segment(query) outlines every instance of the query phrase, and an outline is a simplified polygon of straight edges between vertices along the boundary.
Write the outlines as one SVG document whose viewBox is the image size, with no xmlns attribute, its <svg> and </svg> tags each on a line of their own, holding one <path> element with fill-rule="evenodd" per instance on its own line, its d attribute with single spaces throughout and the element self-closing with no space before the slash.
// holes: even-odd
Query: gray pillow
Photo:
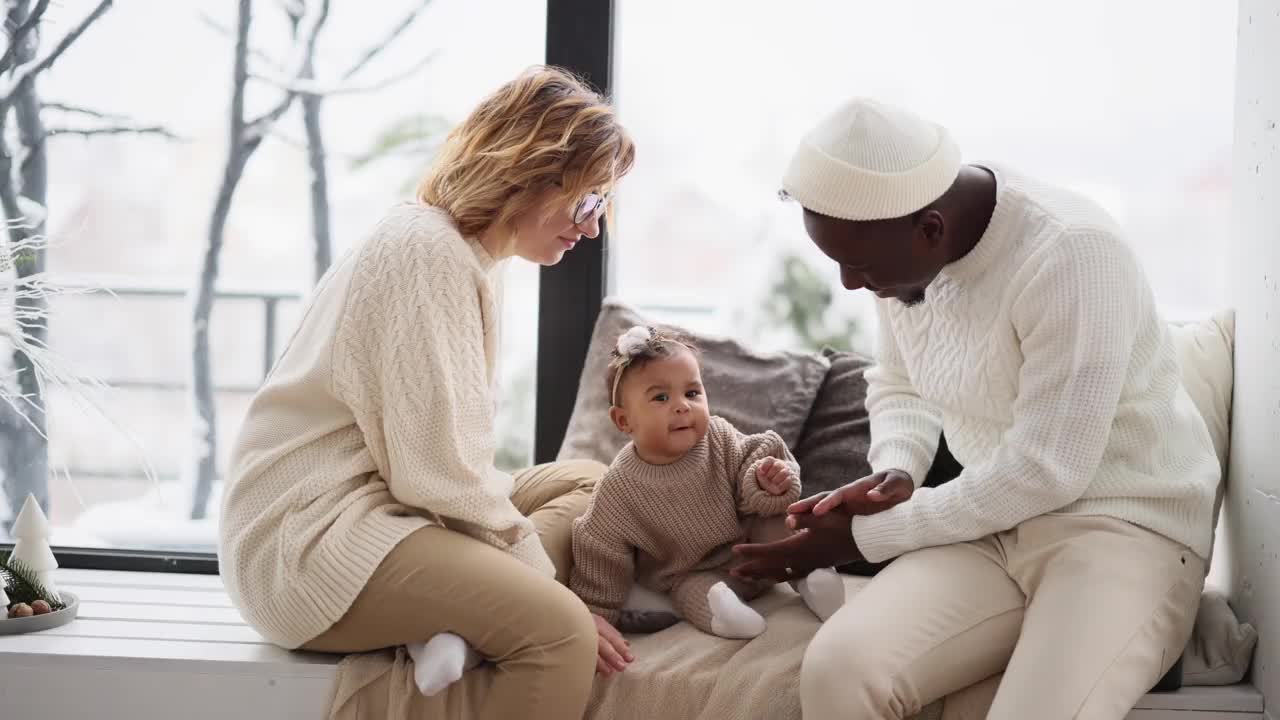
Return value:
<svg viewBox="0 0 1280 720">
<path fill-rule="evenodd" d="M 830 368 L 814 402 L 811 414 L 794 451 L 801 468 L 802 484 L 806 496 L 837 488 L 872 473 L 867 458 L 870 442 L 870 426 L 865 404 L 866 391 L 865 370 L 873 364 L 873 359 L 858 353 L 828 349 L 822 351 L 830 363 Z M 962 468 L 949 451 L 945 437 L 941 435 L 937 455 L 922 485 L 934 487 L 955 478 Z M 863 561 L 851 563 L 837 568 L 841 573 L 871 577 L 893 560 L 876 563 Z"/>
<path fill-rule="evenodd" d="M 654 323 L 617 299 L 606 299 L 596 322 L 580 382 L 574 407 L 558 459 L 592 459 L 609 464 L 629 439 L 615 428 L 608 416 L 610 403 L 605 377 L 610 352 L 618 335 L 635 325 L 662 326 L 688 335 L 699 349 L 703 378 L 712 412 L 723 417 L 745 434 L 774 430 L 791 448 L 795 448 L 829 364 L 823 356 L 812 353 L 782 352 L 762 353 L 751 350 L 734 340 L 690 332 L 676 326 Z"/>
<path fill-rule="evenodd" d="M 866 384 L 863 375 L 865 370 L 872 365 L 872 360 L 862 354 L 824 349 L 823 354 L 830 361 L 830 367 L 818 392 L 798 442 L 793 451 L 801 467 L 804 496 L 834 489 L 872 473 L 867 458 L 870 441 L 870 424 L 865 406 Z"/>
</svg>

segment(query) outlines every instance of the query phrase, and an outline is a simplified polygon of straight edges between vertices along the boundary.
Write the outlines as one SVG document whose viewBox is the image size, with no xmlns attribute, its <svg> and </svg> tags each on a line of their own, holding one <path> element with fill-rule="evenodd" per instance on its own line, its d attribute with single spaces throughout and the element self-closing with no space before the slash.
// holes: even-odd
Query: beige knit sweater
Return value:
<svg viewBox="0 0 1280 720">
<path fill-rule="evenodd" d="M 288 347 L 253 400 L 234 447 L 220 516 L 220 571 L 231 598 L 247 620 L 268 639 L 286 648 L 298 647 L 326 630 L 344 614 L 384 556 L 406 535 L 435 521 L 509 552 L 551 576 L 555 572 L 530 523 L 511 503 L 512 478 L 494 468 L 493 385 L 499 310 L 492 276 L 496 263 L 478 243 L 461 237 L 446 213 L 417 203 L 395 207 L 366 240 L 341 258 L 322 281 Z"/>
<path fill-rule="evenodd" d="M 783 440 L 774 432 L 744 435 L 723 418 L 712 417 L 706 436 L 686 456 L 668 465 L 653 465 L 639 458 L 632 443 L 623 448 L 598 486 L 588 511 L 574 523 L 572 540 L 574 564 L 569 587 L 597 614 L 614 623 L 634 581 L 657 592 L 668 592 L 674 580 L 684 573 L 723 568 L 730 559 L 731 546 L 745 539 L 743 515 L 771 516 L 781 514 L 800 497 L 799 467 Z M 757 483 L 756 471 L 767 456 L 789 463 L 796 477 L 786 494 L 771 496 Z"/>
</svg>

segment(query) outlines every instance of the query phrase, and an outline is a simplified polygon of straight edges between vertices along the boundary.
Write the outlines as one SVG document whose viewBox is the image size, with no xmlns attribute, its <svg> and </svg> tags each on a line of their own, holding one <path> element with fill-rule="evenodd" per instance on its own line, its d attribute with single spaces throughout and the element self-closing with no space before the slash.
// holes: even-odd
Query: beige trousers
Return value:
<svg viewBox="0 0 1280 720">
<path fill-rule="evenodd" d="M 917 713 L 924 705 L 946 696 L 946 720 L 990 718 L 997 720 L 1122 719 L 1175 662 L 1189 639 L 1204 579 L 1204 562 L 1184 546 L 1115 518 L 1047 515 L 978 541 L 926 549 L 906 554 L 887 567 L 818 630 L 803 660 L 800 684 L 803 716 L 822 720 L 904 718 Z"/>
<path fill-rule="evenodd" d="M 571 523 L 585 511 L 595 484 L 608 468 L 592 461 L 573 461 L 537 466 L 516 474 L 512 502 L 530 518 L 557 570 L 557 583 L 506 553 L 474 538 L 436 526 L 424 528 L 403 539 L 383 560 L 349 611 L 330 629 L 305 645 L 305 649 L 328 652 L 361 652 L 426 640 L 440 632 L 456 632 L 492 662 L 468 673 L 447 694 L 448 716 L 494 720 L 514 718 L 557 720 L 580 718 L 584 713 L 596 667 L 597 631 L 585 605 L 563 585 L 572 565 Z M 387 718 L 390 688 L 386 677 L 360 691 L 358 715 L 363 718 Z"/>
</svg>

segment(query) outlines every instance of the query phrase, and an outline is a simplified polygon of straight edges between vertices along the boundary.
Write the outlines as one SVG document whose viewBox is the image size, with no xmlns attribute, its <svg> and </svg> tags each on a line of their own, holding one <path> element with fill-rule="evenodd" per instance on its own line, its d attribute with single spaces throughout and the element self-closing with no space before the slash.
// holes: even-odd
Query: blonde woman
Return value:
<svg viewBox="0 0 1280 720">
<path fill-rule="evenodd" d="M 255 397 L 234 448 L 220 519 L 221 575 L 232 599 L 250 624 L 280 647 L 347 653 L 421 643 L 441 633 L 454 633 L 498 666 L 471 715 L 483 718 L 573 718 L 585 710 L 594 669 L 621 666 L 629 654 L 624 640 L 562 585 L 569 572 L 571 521 L 582 513 L 604 466 L 586 462 L 552 464 L 509 475 L 494 468 L 493 387 L 499 310 L 494 273 L 501 261 L 512 256 L 553 266 L 583 238 L 596 238 L 611 189 L 633 164 L 634 145 L 604 100 L 573 77 L 555 68 L 533 68 L 487 97 L 450 136 L 412 202 L 392 209 L 365 241 L 346 254 L 324 278 L 288 347 Z"/>
</svg>

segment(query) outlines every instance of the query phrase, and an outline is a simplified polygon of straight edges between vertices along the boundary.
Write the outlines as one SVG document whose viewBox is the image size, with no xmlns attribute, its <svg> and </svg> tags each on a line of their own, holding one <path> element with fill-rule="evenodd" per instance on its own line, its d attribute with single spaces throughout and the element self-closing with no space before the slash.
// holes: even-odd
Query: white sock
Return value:
<svg viewBox="0 0 1280 720">
<path fill-rule="evenodd" d="M 723 581 L 717 583 L 710 588 L 707 596 L 711 619 L 712 630 L 718 636 L 736 639 L 749 639 L 760 635 L 765 629 L 766 623 L 763 617 L 745 603 Z"/>
<path fill-rule="evenodd" d="M 824 622 L 843 606 L 845 599 L 844 584 L 838 573 L 832 568 L 821 568 L 813 571 L 803 579 L 792 583 L 793 588 L 799 593 L 807 606 Z"/>
<path fill-rule="evenodd" d="M 440 633 L 431 638 L 428 642 L 407 644 L 406 649 L 414 661 L 414 673 L 415 681 L 421 693 L 427 696 L 434 695 L 462 677 L 463 672 L 477 665 L 482 658 L 458 635 L 451 633 Z"/>
</svg>

